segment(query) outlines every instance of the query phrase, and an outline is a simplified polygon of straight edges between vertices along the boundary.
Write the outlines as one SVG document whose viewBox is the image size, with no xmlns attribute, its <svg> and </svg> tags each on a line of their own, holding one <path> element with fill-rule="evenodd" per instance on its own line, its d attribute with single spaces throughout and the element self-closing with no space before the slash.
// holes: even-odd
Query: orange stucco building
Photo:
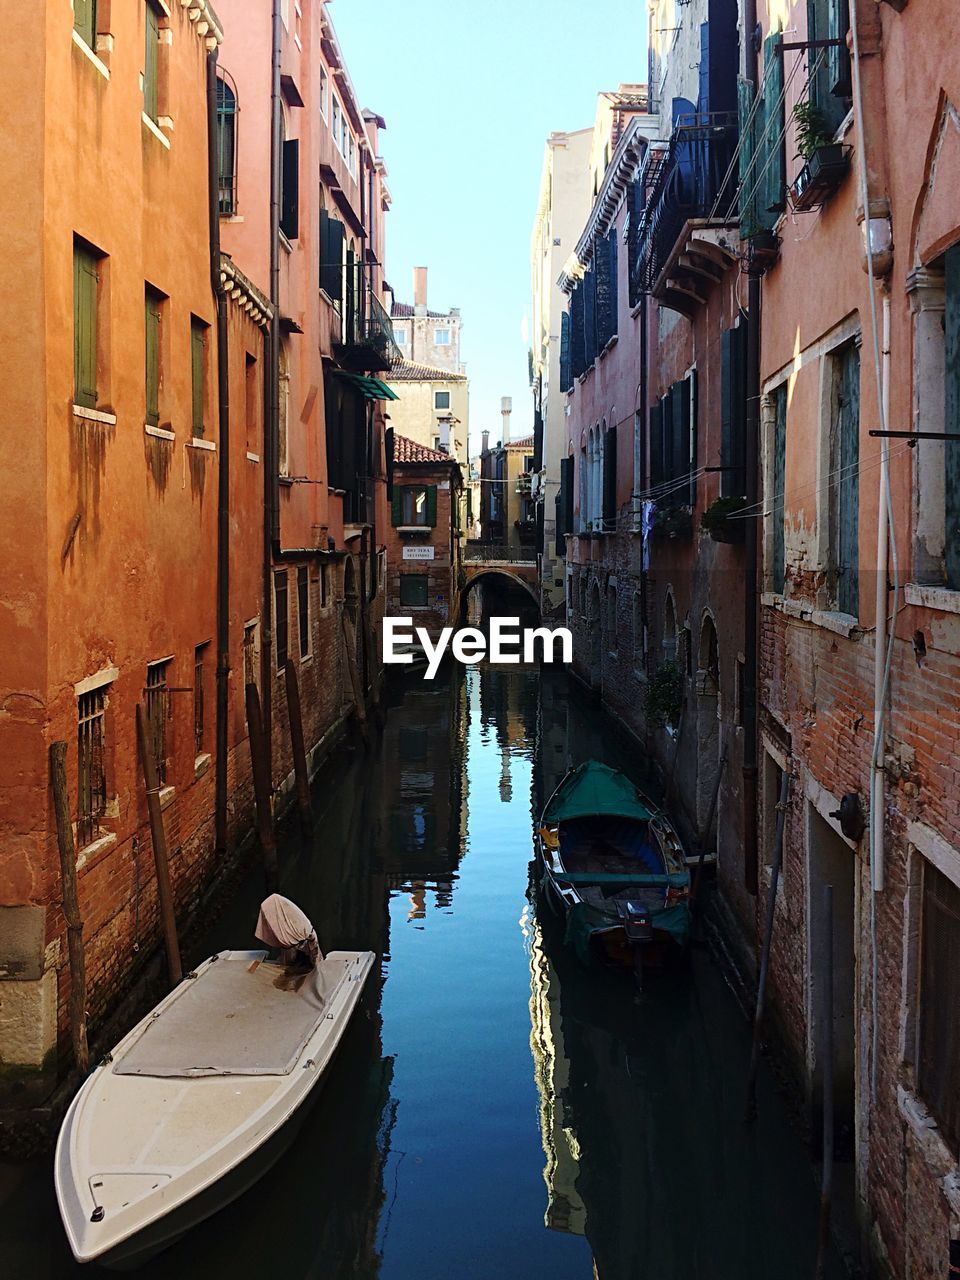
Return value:
<svg viewBox="0 0 960 1280">
<path fill-rule="evenodd" d="M 92 1034 L 157 953 L 160 934 L 152 844 L 134 715 L 143 706 L 150 755 L 156 764 L 178 921 L 185 926 L 251 826 L 252 793 L 244 697 L 247 682 L 258 685 L 272 749 L 272 788 L 278 803 L 293 784 L 283 673 L 288 657 L 298 668 L 308 760 L 315 767 L 356 703 L 345 647 L 355 648 L 364 698 L 380 680 L 374 626 L 383 602 L 382 534 L 387 524 L 382 400 L 390 394 L 366 377 L 397 355 L 381 304 L 384 212 L 389 200 L 377 144 L 379 118 L 360 111 L 323 3 L 262 5 L 44 0 L 16 19 L 0 59 L 21 106 L 1 109 L 7 172 L 0 196 L 12 239 L 0 357 L 11 412 L 0 445 L 10 486 L 0 521 L 0 555 L 8 569 L 0 630 L 0 1077 L 43 1093 L 67 1061 L 70 982 L 49 760 L 50 744 L 64 742 Z M 282 61 L 271 59 L 280 32 Z"/>
</svg>

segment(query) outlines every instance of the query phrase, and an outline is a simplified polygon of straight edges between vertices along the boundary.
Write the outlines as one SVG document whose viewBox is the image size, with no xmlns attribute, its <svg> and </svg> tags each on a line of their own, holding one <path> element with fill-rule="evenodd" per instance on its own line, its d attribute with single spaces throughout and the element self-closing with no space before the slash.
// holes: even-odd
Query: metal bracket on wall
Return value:
<svg viewBox="0 0 960 1280">
<path fill-rule="evenodd" d="M 906 439 L 910 448 L 915 448 L 918 441 L 923 439 L 941 441 L 960 441 L 960 433 L 952 433 L 921 431 L 874 430 L 869 431 L 869 436 L 873 438 Z"/>
</svg>

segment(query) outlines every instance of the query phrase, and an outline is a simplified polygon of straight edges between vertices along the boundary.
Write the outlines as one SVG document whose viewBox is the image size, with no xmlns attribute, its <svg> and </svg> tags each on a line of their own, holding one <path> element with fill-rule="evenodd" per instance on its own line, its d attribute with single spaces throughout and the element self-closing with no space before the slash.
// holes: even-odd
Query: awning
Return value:
<svg viewBox="0 0 960 1280">
<path fill-rule="evenodd" d="M 576 818 L 599 817 L 622 817 L 641 821 L 648 820 L 652 815 L 640 799 L 634 786 L 624 775 L 596 761 L 589 761 L 572 772 L 561 784 L 544 811 L 544 822 L 559 823 Z"/>
<path fill-rule="evenodd" d="M 357 386 L 366 398 L 374 400 L 398 400 L 399 396 L 388 386 L 378 378 L 350 373 L 340 370 L 335 370 L 337 376 L 345 379 Z"/>
</svg>

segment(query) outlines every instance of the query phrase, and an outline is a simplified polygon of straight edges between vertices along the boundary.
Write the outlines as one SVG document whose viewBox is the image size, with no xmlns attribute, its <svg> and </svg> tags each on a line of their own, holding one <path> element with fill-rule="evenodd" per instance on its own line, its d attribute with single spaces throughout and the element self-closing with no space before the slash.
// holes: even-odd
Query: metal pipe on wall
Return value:
<svg viewBox="0 0 960 1280">
<path fill-rule="evenodd" d="M 888 504 L 889 476 L 889 445 L 886 437 L 881 437 L 876 568 L 874 692 L 874 712 L 875 740 L 872 764 L 870 816 L 872 853 L 872 886 L 875 892 L 883 891 L 885 878 L 884 855 L 884 825 L 885 783 L 883 737 L 887 695 L 887 670 L 886 666 L 888 642 L 887 614 L 888 600 L 888 535 L 890 514 Z M 882 341 L 882 405 L 881 420 L 886 422 L 889 403 L 890 377 L 890 340 L 891 310 L 889 293 L 883 296 Z"/>
</svg>

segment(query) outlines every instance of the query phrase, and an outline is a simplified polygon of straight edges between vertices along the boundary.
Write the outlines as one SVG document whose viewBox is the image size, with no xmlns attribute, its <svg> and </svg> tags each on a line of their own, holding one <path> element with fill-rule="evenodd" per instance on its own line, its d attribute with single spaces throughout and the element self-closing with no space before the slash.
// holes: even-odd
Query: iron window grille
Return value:
<svg viewBox="0 0 960 1280">
<path fill-rule="evenodd" d="M 226 72 L 221 71 L 217 78 L 216 97 L 216 143 L 219 213 L 225 216 L 235 215 L 237 211 L 237 143 L 238 105 L 235 84 Z"/>
<path fill-rule="evenodd" d="M 194 737 L 195 755 L 199 756 L 204 752 L 205 726 L 204 706 L 205 682 L 204 659 L 209 644 L 205 643 L 196 647 L 195 652 L 193 698 L 194 724 Z"/>
<path fill-rule="evenodd" d="M 78 811 L 77 834 L 78 845 L 82 847 L 94 841 L 100 833 L 100 819 L 105 815 L 107 798 L 105 764 L 105 722 L 106 688 L 97 688 L 79 696 L 78 701 Z"/>
<path fill-rule="evenodd" d="M 146 699 L 146 712 L 149 738 L 156 769 L 158 782 L 161 787 L 167 784 L 167 722 L 171 714 L 170 691 L 167 680 L 169 660 L 149 664 L 147 668 Z"/>
<path fill-rule="evenodd" d="M 919 1092 L 929 1107 L 946 1141 L 955 1154 L 960 1149 L 960 1044 L 957 1037 L 956 1009 L 960 993 L 960 889 L 928 862 L 923 866 L 923 898 L 917 1083 Z"/>
</svg>

